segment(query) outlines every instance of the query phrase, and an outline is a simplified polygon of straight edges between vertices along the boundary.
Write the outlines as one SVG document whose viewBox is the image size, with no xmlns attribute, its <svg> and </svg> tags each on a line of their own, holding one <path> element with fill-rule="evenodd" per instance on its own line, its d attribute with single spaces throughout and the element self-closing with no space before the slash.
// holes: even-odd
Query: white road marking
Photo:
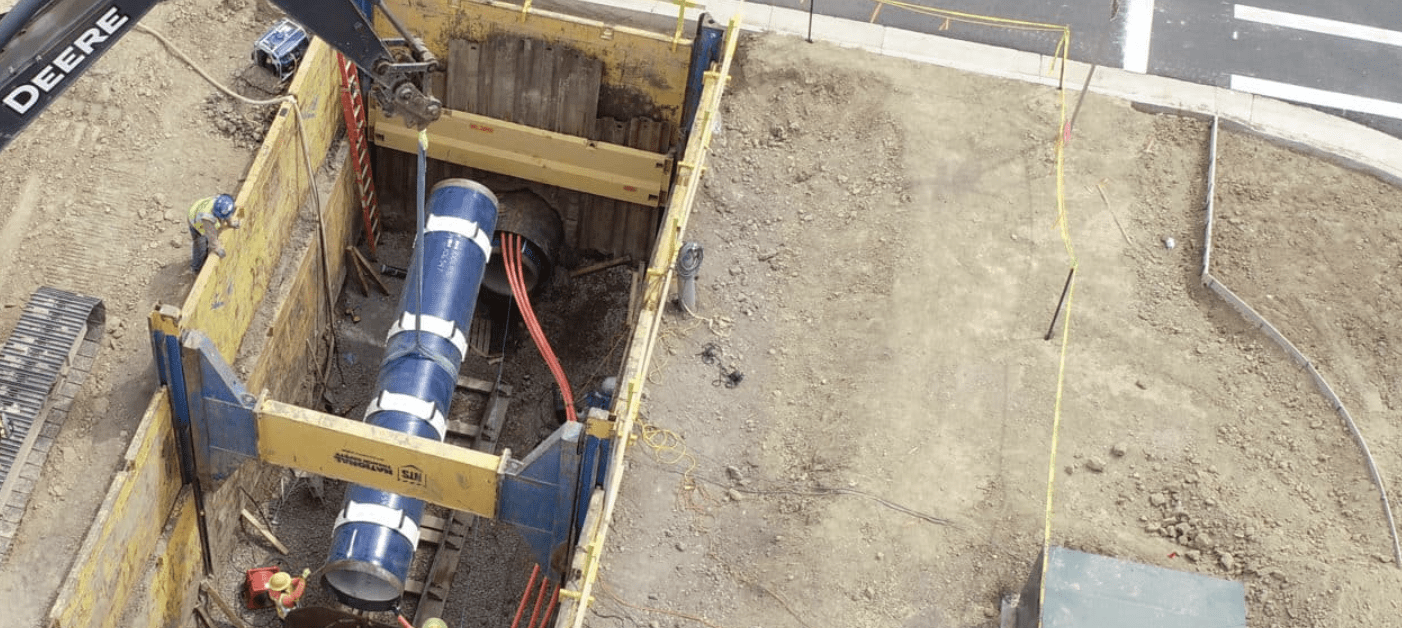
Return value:
<svg viewBox="0 0 1402 628">
<path fill-rule="evenodd" d="M 1402 47 L 1402 32 L 1369 26 L 1237 4 L 1234 8 L 1234 18 L 1241 20 L 1369 42 Z"/>
<path fill-rule="evenodd" d="M 1230 80 L 1231 89 L 1304 104 L 1333 108 L 1402 120 L 1402 104 L 1389 101 L 1322 90 L 1246 76 L 1231 75 Z"/>
<path fill-rule="evenodd" d="M 1154 14 L 1154 0 L 1127 0 L 1125 8 L 1125 26 L 1123 50 L 1123 66 L 1125 70 L 1141 73 L 1147 73 L 1148 61 Z"/>
</svg>

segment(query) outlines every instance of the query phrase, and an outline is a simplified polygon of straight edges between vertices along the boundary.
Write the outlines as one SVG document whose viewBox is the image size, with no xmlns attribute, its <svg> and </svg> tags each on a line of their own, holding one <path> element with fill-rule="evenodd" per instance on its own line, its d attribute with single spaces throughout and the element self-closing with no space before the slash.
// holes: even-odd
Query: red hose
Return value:
<svg viewBox="0 0 1402 628">
<path fill-rule="evenodd" d="M 521 247 L 524 241 L 514 234 L 502 233 L 502 251 L 504 267 L 514 296 L 517 300 L 528 329 L 536 345 L 561 391 L 567 411 L 568 421 L 576 421 L 572 391 L 566 376 L 537 319 L 530 303 L 521 268 Z"/>
<path fill-rule="evenodd" d="M 545 609 L 545 613 L 540 617 L 540 623 L 534 628 L 544 628 L 548 622 L 554 611 L 558 602 L 560 587 L 555 587 L 548 603 Z"/>
<path fill-rule="evenodd" d="M 542 607 L 543 600 L 547 589 L 550 589 L 550 581 L 548 578 L 542 580 L 541 586 L 538 592 L 532 615 L 527 625 L 528 628 L 534 628 L 536 620 Z"/>
<path fill-rule="evenodd" d="M 510 256 L 507 261 L 508 277 L 515 295 L 521 307 L 522 314 L 533 339 L 553 376 L 560 387 L 568 405 L 572 407 L 572 396 L 567 381 L 555 355 L 539 324 L 529 300 L 528 291 L 525 285 L 522 270 L 522 242 L 518 236 L 506 234 Z"/>
<path fill-rule="evenodd" d="M 525 607 L 529 598 L 540 570 L 540 566 L 537 563 L 534 567 L 526 588 L 524 592 L 510 628 L 517 628 Z M 505 251 L 505 244 L 502 249 Z"/>
<path fill-rule="evenodd" d="M 405 617 L 401 615 L 397 615 L 398 622 L 402 628 L 414 628 L 410 623 Z"/>
</svg>

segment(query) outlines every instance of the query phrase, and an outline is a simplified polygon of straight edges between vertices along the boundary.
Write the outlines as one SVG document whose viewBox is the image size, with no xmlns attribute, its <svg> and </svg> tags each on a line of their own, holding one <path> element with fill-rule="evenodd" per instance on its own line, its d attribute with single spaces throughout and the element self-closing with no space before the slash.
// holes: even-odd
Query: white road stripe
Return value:
<svg viewBox="0 0 1402 628">
<path fill-rule="evenodd" d="M 1234 6 L 1234 18 L 1241 20 L 1341 37 L 1393 46 L 1402 46 L 1402 32 L 1352 23 L 1290 13 L 1238 4 Z"/>
<path fill-rule="evenodd" d="M 1125 26 L 1123 50 L 1123 66 L 1125 70 L 1141 73 L 1147 73 L 1148 61 L 1154 15 L 1154 0 L 1127 0 L 1125 8 Z"/>
<path fill-rule="evenodd" d="M 1252 77 L 1233 75 L 1229 78 L 1231 89 L 1298 103 L 1334 108 L 1402 120 L 1402 104 L 1388 101 L 1316 89 Z"/>
</svg>

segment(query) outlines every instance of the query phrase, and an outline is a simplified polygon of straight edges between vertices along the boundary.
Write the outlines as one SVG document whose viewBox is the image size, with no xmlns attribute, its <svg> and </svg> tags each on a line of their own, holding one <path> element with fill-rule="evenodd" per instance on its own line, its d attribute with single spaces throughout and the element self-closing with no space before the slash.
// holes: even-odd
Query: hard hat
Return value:
<svg viewBox="0 0 1402 628">
<path fill-rule="evenodd" d="M 279 571 L 271 576 L 268 581 L 268 589 L 280 592 L 286 591 L 290 586 L 292 582 L 292 578 L 288 573 Z"/>
<path fill-rule="evenodd" d="M 215 197 L 212 211 L 215 217 L 222 220 L 227 219 L 233 215 L 235 207 L 234 199 L 230 196 L 226 194 L 221 194 Z"/>
</svg>

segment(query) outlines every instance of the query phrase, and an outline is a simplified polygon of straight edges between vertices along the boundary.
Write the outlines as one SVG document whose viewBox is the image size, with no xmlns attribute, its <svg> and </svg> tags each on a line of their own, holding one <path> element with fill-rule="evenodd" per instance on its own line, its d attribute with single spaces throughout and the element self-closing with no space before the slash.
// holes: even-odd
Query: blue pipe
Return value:
<svg viewBox="0 0 1402 628">
<path fill-rule="evenodd" d="M 446 434 L 446 419 L 465 349 L 474 306 L 490 253 L 499 204 L 493 193 L 481 184 L 463 179 L 447 179 L 434 186 L 429 201 L 428 216 L 400 300 L 399 317 L 390 328 L 374 396 L 366 412 L 365 422 L 404 433 L 442 441 Z M 358 485 L 349 486 L 335 526 L 329 558 L 322 570 L 324 582 L 343 604 L 365 611 L 391 610 L 398 604 L 417 544 L 423 501 Z M 420 282 L 422 268 L 430 269 Z"/>
</svg>

